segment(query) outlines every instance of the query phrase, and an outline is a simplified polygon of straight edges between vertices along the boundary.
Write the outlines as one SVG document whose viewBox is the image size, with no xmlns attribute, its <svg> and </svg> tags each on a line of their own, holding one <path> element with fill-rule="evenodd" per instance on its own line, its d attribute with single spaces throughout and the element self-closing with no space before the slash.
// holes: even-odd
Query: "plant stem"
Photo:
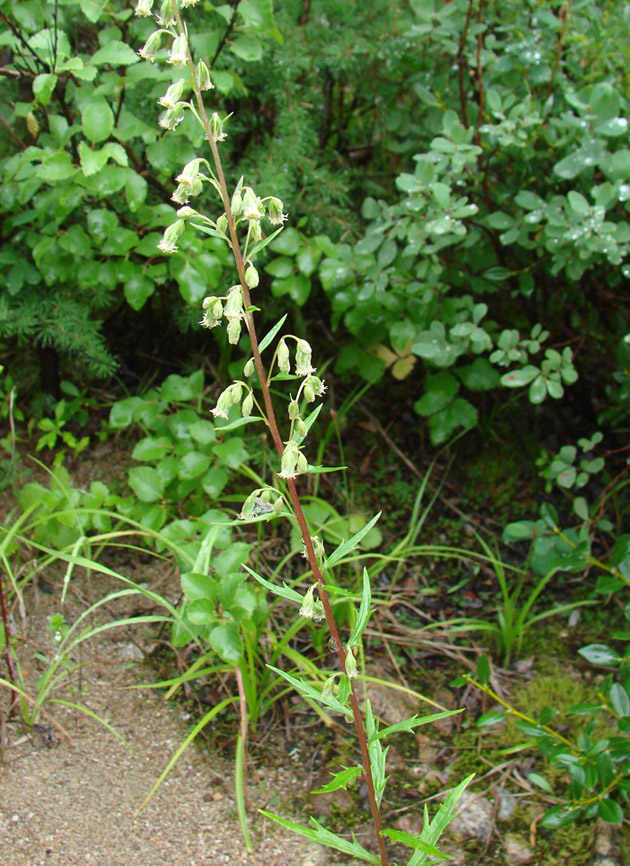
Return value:
<svg viewBox="0 0 630 866">
<path fill-rule="evenodd" d="M 284 447 L 275 415 L 272 399 L 260 352 L 251 305 L 250 291 L 245 278 L 245 265 L 230 204 L 230 197 L 216 140 L 213 136 L 200 89 L 191 53 L 188 48 L 188 65 L 192 77 L 193 89 L 199 114 L 212 154 L 230 235 L 232 250 L 243 295 L 246 312 L 246 323 L 251 345 L 254 362 L 258 375 L 263 397 L 268 426 L 278 455 L 282 457 Z M 324 608 L 326 620 L 337 652 L 343 673 L 347 676 L 346 665 L 346 655 L 325 587 L 325 583 L 316 557 L 311 537 L 294 480 L 288 478 L 287 483 L 291 500 L 302 535 L 311 569 L 318 584 L 319 596 Z M 350 700 L 357 737 L 359 742 L 366 785 L 382 866 L 388 866 L 388 858 L 384 839 L 381 833 L 381 820 L 373 782 L 367 738 L 353 681 L 349 679 L 351 687 Z M 185 33 L 178 4 L 173 3 L 180 35 Z"/>
</svg>

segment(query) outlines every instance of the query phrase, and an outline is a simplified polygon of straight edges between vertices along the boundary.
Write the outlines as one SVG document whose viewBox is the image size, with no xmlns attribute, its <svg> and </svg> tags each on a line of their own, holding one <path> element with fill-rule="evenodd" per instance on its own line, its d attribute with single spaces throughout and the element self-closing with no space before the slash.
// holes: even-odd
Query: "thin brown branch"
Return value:
<svg viewBox="0 0 630 866">
<path fill-rule="evenodd" d="M 467 61 L 464 52 L 469 29 L 472 17 L 474 0 L 469 0 L 469 5 L 455 60 L 458 67 L 458 77 L 459 95 L 462 119 L 463 124 L 467 129 L 469 125 L 468 118 L 466 92 L 465 73 L 467 66 Z"/>
</svg>

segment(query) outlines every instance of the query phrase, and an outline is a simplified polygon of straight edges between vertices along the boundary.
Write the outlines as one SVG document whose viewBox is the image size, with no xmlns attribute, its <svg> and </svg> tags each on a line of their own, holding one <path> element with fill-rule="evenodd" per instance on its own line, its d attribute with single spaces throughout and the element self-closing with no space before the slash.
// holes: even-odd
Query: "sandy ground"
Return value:
<svg viewBox="0 0 630 866">
<path fill-rule="evenodd" d="M 135 645 L 113 631 L 85 648 L 81 695 L 77 694 L 76 672 L 55 696 L 84 704 L 115 727 L 131 746 L 127 747 L 100 723 L 73 709 L 49 704 L 44 709 L 67 731 L 67 737 L 45 717 L 40 717 L 40 730 L 27 737 L 15 721 L 6 725 L 6 747 L 0 769 L 0 865 L 5 866 L 201 866 L 205 864 L 233 864 L 237 866 L 322 866 L 326 854 L 253 813 L 249 818 L 255 852 L 248 855 L 242 840 L 233 798 L 232 767 L 226 758 L 189 747 L 139 817 L 133 817 L 188 730 L 184 709 L 162 699 L 153 691 L 124 688 L 145 681 L 151 671 L 129 660 L 138 653 Z M 250 779 L 249 794 L 253 807 L 267 806 L 275 791 L 280 793 L 280 801 L 290 808 L 286 792 L 299 789 L 289 767 L 288 773 L 256 770 Z M 52 640 L 42 612 L 29 618 L 29 632 L 36 635 L 33 650 L 51 650 L 45 645 Z M 23 674 L 34 683 L 40 665 L 32 655 L 23 662 Z M 6 689 L 0 697 L 6 702 Z"/>
</svg>

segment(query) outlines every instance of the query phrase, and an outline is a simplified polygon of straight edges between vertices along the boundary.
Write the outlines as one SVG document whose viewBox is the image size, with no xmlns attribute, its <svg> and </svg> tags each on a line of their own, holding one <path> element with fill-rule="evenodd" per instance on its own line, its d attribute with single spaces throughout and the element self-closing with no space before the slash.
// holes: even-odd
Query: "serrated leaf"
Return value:
<svg viewBox="0 0 630 866">
<path fill-rule="evenodd" d="M 329 793 L 341 789 L 346 789 L 348 785 L 355 779 L 362 774 L 363 770 L 359 767 L 353 767 L 349 768 L 343 768 L 343 770 L 337 773 L 331 773 L 333 780 L 321 788 L 310 792 L 313 794 L 322 794 Z"/>
</svg>

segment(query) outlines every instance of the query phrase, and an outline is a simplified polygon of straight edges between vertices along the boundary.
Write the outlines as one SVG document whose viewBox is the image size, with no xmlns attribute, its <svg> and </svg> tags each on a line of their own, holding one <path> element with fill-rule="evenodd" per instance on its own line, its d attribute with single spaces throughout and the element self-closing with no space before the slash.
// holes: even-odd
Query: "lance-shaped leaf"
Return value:
<svg viewBox="0 0 630 866">
<path fill-rule="evenodd" d="M 246 565 L 244 565 L 245 570 L 268 590 L 274 594 L 298 603 L 301 605 L 304 599 L 302 595 L 284 583 L 280 586 L 272 583 L 263 578 Z M 236 521 L 241 523 L 244 521 Z"/>
<path fill-rule="evenodd" d="M 374 526 L 381 516 L 381 511 L 348 540 L 341 543 L 331 554 L 326 560 L 324 564 L 324 569 L 330 568 L 340 561 L 355 549 L 359 544 L 362 539 Z"/>
<path fill-rule="evenodd" d="M 346 789 L 349 784 L 363 772 L 362 768 L 356 767 L 345 768 L 340 772 L 330 774 L 334 777 L 331 782 L 319 789 L 310 792 L 316 794 L 330 793 L 336 790 L 342 789 Z"/>
<path fill-rule="evenodd" d="M 371 593 L 371 588 L 369 576 L 367 571 L 364 567 L 363 576 L 363 590 L 361 600 L 354 627 L 350 638 L 347 644 L 348 649 L 358 644 L 369 619 L 370 615 Z"/>
<path fill-rule="evenodd" d="M 333 711 L 343 714 L 348 720 L 352 719 L 352 712 L 350 708 L 343 705 L 337 698 L 332 695 L 328 695 L 324 696 L 321 690 L 271 665 L 266 665 L 272 670 L 287 681 L 298 691 L 306 697 L 323 704 Z"/>
<path fill-rule="evenodd" d="M 313 818 L 310 819 L 313 829 L 280 817 L 261 809 L 260 813 L 288 829 L 310 840 L 342 852 L 359 859 L 379 866 L 381 861 L 362 846 L 353 835 L 352 841 L 343 838 L 329 831 Z"/>
<path fill-rule="evenodd" d="M 272 342 L 279 331 L 283 325 L 287 317 L 286 313 L 273 327 L 265 336 L 259 343 L 259 351 L 262 353 Z"/>
</svg>

